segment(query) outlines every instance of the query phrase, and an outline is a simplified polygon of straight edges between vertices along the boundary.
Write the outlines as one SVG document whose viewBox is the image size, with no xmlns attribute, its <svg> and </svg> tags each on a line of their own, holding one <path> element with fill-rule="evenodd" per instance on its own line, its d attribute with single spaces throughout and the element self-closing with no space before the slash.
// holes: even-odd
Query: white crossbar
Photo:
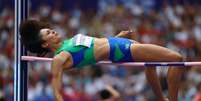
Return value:
<svg viewBox="0 0 201 101">
<path fill-rule="evenodd" d="M 117 65 L 130 66 L 181 66 L 179 67 L 184 66 L 201 66 L 201 62 L 131 62 L 117 63 L 113 63 L 109 61 L 101 61 L 96 64 L 104 64 L 109 65 L 109 64 L 113 65 Z M 22 56 L 21 59 L 25 61 L 48 61 L 50 62 L 54 59 L 50 58 L 38 57 L 32 56 Z"/>
</svg>

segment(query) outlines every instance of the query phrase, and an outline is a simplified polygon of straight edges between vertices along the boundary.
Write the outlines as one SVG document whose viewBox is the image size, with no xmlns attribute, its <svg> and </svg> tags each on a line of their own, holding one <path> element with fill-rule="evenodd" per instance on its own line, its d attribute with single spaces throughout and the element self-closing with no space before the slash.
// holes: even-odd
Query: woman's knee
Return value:
<svg viewBox="0 0 201 101">
<path fill-rule="evenodd" d="M 172 60 L 170 61 L 183 61 L 183 57 L 180 53 L 172 51 L 173 52 L 171 52 L 168 54 L 170 58 L 171 57 L 170 59 Z"/>
</svg>

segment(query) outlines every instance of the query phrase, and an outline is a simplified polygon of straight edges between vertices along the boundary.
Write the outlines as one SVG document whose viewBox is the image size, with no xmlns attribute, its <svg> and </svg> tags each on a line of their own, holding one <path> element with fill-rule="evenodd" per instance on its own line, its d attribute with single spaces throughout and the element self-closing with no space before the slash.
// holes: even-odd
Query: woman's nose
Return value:
<svg viewBox="0 0 201 101">
<path fill-rule="evenodd" d="M 54 31 L 51 32 L 54 34 L 56 34 L 56 32 Z"/>
</svg>

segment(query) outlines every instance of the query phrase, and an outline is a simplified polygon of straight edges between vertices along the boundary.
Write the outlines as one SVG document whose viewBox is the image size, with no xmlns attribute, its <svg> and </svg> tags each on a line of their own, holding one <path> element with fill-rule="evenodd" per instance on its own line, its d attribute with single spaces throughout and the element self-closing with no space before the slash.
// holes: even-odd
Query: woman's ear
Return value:
<svg viewBox="0 0 201 101">
<path fill-rule="evenodd" d="M 42 44 L 43 49 L 44 48 L 48 48 L 49 44 L 45 42 L 45 43 Z"/>
</svg>

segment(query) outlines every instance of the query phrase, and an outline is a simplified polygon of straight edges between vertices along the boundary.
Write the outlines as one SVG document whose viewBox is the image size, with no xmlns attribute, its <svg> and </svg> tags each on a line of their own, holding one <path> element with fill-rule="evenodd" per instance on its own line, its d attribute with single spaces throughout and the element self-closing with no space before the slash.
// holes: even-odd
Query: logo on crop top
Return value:
<svg viewBox="0 0 201 101">
<path fill-rule="evenodd" d="M 125 47 L 127 49 L 129 49 L 129 44 L 126 44 Z"/>
</svg>

